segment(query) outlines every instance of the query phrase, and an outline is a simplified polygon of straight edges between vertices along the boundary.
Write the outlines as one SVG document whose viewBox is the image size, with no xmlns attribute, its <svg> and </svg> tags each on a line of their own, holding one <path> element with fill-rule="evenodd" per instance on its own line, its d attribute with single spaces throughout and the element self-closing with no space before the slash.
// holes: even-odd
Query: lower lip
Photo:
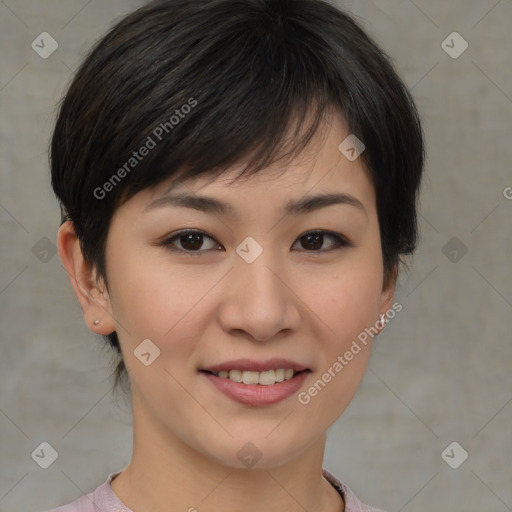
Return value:
<svg viewBox="0 0 512 512">
<path fill-rule="evenodd" d="M 199 372 L 203 375 L 219 390 L 232 399 L 241 403 L 254 406 L 263 406 L 275 404 L 287 398 L 299 390 L 310 371 L 303 371 L 291 379 L 270 385 L 248 384 L 238 383 L 228 378 L 223 378 L 204 372 Z"/>
</svg>

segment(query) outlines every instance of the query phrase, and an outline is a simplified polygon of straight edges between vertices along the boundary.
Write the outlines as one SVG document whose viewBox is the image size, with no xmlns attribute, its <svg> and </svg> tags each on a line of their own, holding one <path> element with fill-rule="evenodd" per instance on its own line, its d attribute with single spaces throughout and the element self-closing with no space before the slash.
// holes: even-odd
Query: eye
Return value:
<svg viewBox="0 0 512 512">
<path fill-rule="evenodd" d="M 322 230 L 317 230 L 306 233 L 297 239 L 296 243 L 301 241 L 302 246 L 306 252 L 315 253 L 329 252 L 333 250 L 349 247 L 352 245 L 346 238 L 341 235 Z M 204 243 L 204 239 L 216 242 L 212 237 L 201 231 L 195 230 L 184 230 L 173 235 L 159 244 L 168 248 L 172 251 L 184 253 L 191 256 L 199 256 L 201 252 L 205 252 L 205 250 L 200 250 Z M 323 249 L 325 238 L 329 238 L 334 241 L 330 249 Z M 210 250 L 216 247 L 219 251 L 220 245 L 210 244 L 210 248 L 205 249 Z M 175 246 L 179 243 L 181 248 Z"/>
<path fill-rule="evenodd" d="M 214 242 L 214 239 L 202 231 L 192 230 L 186 230 L 177 233 L 163 241 L 161 245 L 168 247 L 171 251 L 190 253 L 205 252 L 197 250 L 204 244 L 203 239 L 208 239 Z M 176 248 L 174 244 L 178 241 L 182 248 Z M 189 254 L 194 256 L 196 254 Z"/>
<path fill-rule="evenodd" d="M 301 236 L 297 241 L 306 240 L 300 244 L 307 249 L 307 252 L 328 252 L 337 249 L 351 246 L 350 242 L 346 238 L 341 235 L 325 231 L 320 230 L 307 233 Z M 321 250 L 325 238 L 330 238 L 335 241 L 334 248 Z"/>
</svg>

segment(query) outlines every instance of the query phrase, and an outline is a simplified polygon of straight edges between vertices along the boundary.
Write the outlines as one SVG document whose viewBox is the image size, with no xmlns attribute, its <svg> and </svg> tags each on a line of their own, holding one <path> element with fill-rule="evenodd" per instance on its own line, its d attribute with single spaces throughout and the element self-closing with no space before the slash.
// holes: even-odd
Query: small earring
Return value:
<svg viewBox="0 0 512 512">
<path fill-rule="evenodd" d="M 384 326 L 387 324 L 387 319 L 385 315 L 383 314 L 381 314 L 380 317 L 380 323 L 383 327 Z"/>
<path fill-rule="evenodd" d="M 94 322 L 94 325 L 97 325 L 101 322 L 98 320 L 94 320 L 93 324 Z"/>
</svg>

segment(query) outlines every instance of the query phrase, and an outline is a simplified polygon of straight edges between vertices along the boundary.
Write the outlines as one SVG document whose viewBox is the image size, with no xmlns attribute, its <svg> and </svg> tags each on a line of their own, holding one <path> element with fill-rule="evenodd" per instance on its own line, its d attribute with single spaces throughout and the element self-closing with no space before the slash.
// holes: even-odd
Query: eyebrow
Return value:
<svg viewBox="0 0 512 512">
<path fill-rule="evenodd" d="M 142 214 L 156 209 L 166 207 L 183 207 L 195 209 L 207 213 L 211 213 L 234 217 L 237 218 L 237 213 L 231 205 L 210 197 L 184 194 L 174 194 L 165 196 L 155 200 L 144 208 Z M 333 193 L 329 194 L 323 194 L 306 196 L 296 201 L 291 200 L 284 206 L 283 213 L 286 215 L 298 215 L 318 210 L 333 205 L 341 204 L 353 206 L 367 215 L 366 210 L 361 202 L 353 196 L 343 193 Z"/>
</svg>

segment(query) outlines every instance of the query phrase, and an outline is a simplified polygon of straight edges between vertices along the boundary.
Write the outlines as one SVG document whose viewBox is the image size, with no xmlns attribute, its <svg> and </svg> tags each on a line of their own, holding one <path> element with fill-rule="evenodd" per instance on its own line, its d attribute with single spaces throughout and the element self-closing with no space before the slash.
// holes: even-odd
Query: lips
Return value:
<svg viewBox="0 0 512 512">
<path fill-rule="evenodd" d="M 271 406 L 291 397 L 302 387 L 310 372 L 309 370 L 300 371 L 294 376 L 288 380 L 268 385 L 256 384 L 248 384 L 236 382 L 228 378 L 224 378 L 217 376 L 209 371 L 201 370 L 200 374 L 215 388 L 229 398 L 246 406 L 261 407 Z M 253 373 L 249 371 L 245 373 Z"/>
<path fill-rule="evenodd" d="M 289 397 L 300 389 L 311 370 L 304 365 L 292 360 L 281 358 L 274 358 L 261 361 L 246 359 L 238 359 L 200 368 L 199 372 L 218 390 L 231 399 L 243 404 L 253 406 L 269 406 L 277 403 Z"/>
</svg>

